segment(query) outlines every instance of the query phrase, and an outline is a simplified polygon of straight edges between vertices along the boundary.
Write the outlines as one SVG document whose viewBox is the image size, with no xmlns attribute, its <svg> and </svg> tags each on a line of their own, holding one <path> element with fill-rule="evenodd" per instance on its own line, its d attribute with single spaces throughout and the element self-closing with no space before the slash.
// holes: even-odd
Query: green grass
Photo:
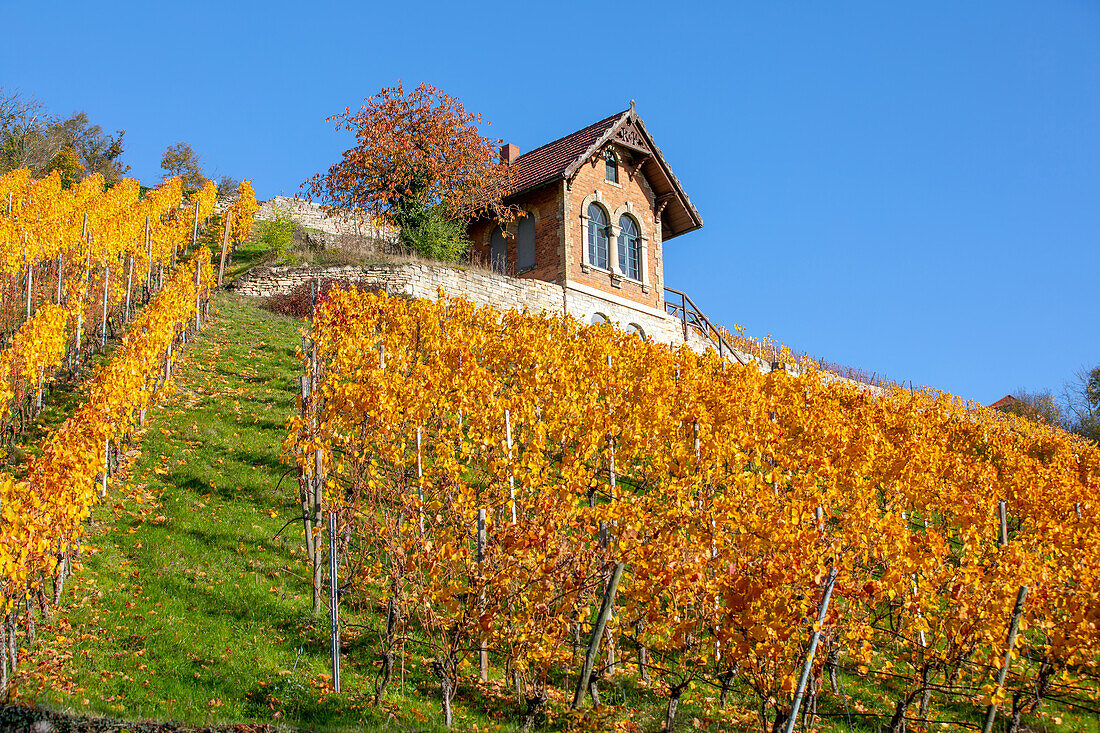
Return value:
<svg viewBox="0 0 1100 733">
<path fill-rule="evenodd" d="M 303 576 L 306 563 L 299 524 L 282 529 L 298 485 L 280 464 L 280 444 L 287 415 L 294 409 L 298 367 L 294 353 L 302 323 L 267 313 L 226 295 L 218 299 L 215 322 L 185 353 L 178 366 L 176 396 L 151 415 L 129 475 L 115 483 L 112 504 L 96 510 L 78 570 L 68 583 L 61 614 L 39 633 L 18 696 L 58 707 L 126 718 L 170 719 L 197 725 L 259 719 L 324 729 L 381 726 L 390 712 L 366 705 L 372 677 L 372 658 L 351 632 L 344 632 L 348 652 L 342 677 L 348 692 L 338 696 L 325 692 L 329 659 L 327 617 L 309 614 L 310 590 Z M 416 695 L 403 700 L 399 686 L 394 698 L 401 720 L 430 719 L 432 702 Z M 406 678 L 405 690 L 412 693 L 421 680 Z"/>
<path fill-rule="evenodd" d="M 223 276 L 224 282 L 229 282 L 255 266 L 272 264 L 275 254 L 269 250 L 266 245 L 255 238 L 250 239 L 239 244 Z M 220 243 L 217 255 L 220 258 Z"/>
<path fill-rule="evenodd" d="M 296 510 L 297 482 L 280 459 L 285 419 L 295 408 L 299 369 L 295 354 L 302 322 L 271 314 L 233 295 L 219 294 L 212 324 L 186 350 L 177 367 L 177 393 L 161 408 L 150 411 L 147 427 L 135 444 L 130 467 L 114 483 L 111 503 L 96 510 L 75 575 L 69 580 L 61 609 L 39 629 L 39 640 L 25 656 L 16 698 L 58 710 L 130 720 L 151 719 L 201 726 L 252 721 L 319 730 L 442 730 L 436 685 L 412 644 L 382 706 L 373 706 L 375 642 L 367 628 L 379 620 L 373 610 L 344 606 L 342 694 L 330 693 L 327 615 L 312 616 L 301 525 L 285 523 Z M 496 670 L 489 686 L 475 685 L 476 671 L 467 665 L 455 704 L 455 730 L 511 729 L 518 716 L 512 695 Z M 860 710 L 889 713 L 896 693 L 891 683 L 846 674 L 841 677 L 854 725 L 848 729 L 843 701 L 822 690 L 819 730 L 877 731 L 887 721 L 862 718 Z M 666 703 L 656 690 L 637 685 L 632 670 L 600 688 L 606 708 L 587 724 L 600 728 L 631 721 L 639 730 L 658 730 Z M 683 729 L 739 730 L 755 723 L 746 689 L 735 686 L 735 707 L 717 713 L 717 691 L 699 685 L 685 694 L 677 719 Z M 1049 703 L 1051 718 L 1031 726 L 1062 731 L 1098 730 L 1094 716 L 1076 715 Z M 41 431 L 78 405 L 77 392 L 58 392 L 43 416 Z M 980 709 L 970 700 L 951 706 L 936 703 L 935 718 L 978 720 Z M 549 730 L 568 727 L 563 698 L 554 699 Z M 263 258 L 263 251 L 248 243 L 238 251 L 236 266 Z M 566 692 L 573 680 L 564 675 L 555 683 Z"/>
</svg>

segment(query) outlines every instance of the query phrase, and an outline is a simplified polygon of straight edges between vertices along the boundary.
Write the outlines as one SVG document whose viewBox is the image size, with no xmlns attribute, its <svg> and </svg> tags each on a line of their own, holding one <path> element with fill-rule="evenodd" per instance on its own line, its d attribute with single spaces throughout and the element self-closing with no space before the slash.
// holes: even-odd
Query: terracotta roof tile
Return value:
<svg viewBox="0 0 1100 733">
<path fill-rule="evenodd" d="M 522 155 L 513 161 L 513 171 L 512 193 L 519 193 L 561 177 L 570 165 L 576 161 L 587 149 L 601 137 L 625 115 L 629 114 L 629 110 L 618 113 Z"/>
<path fill-rule="evenodd" d="M 987 406 L 992 409 L 997 409 L 1010 406 L 1022 402 L 1010 394 Z"/>
</svg>

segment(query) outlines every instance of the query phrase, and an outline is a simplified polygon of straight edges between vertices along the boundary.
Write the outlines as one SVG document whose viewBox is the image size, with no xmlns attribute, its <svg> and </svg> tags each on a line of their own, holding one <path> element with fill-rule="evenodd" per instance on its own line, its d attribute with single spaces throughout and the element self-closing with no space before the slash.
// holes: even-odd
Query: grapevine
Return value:
<svg viewBox="0 0 1100 733">
<path fill-rule="evenodd" d="M 66 361 L 76 372 L 89 349 L 99 347 L 160 289 L 165 276 L 214 212 L 216 186 L 211 182 L 191 195 L 189 205 L 181 208 L 182 189 L 178 179 L 170 179 L 140 199 L 138 182 L 126 179 L 105 191 L 101 177 L 91 176 L 65 191 L 57 174 L 34 182 L 23 169 L 0 176 L 0 206 L 6 207 L 0 221 L 0 288 L 4 293 L 0 321 L 0 389 L 0 428 L 6 423 L 11 435 L 40 407 L 43 392 Z M 244 185 L 233 209 L 239 211 L 241 226 L 249 226 L 256 206 L 252 188 Z"/>
<path fill-rule="evenodd" d="M 118 453 L 118 444 L 130 436 L 148 408 L 171 387 L 171 365 L 186 328 L 195 322 L 196 309 L 204 310 L 211 282 L 210 252 L 200 247 L 189 262 L 170 275 L 164 287 L 134 321 L 111 360 L 95 372 L 88 384 L 84 405 L 43 440 L 40 456 L 29 460 L 22 479 L 0 474 L 0 613 L 5 619 L 0 635 L 3 662 L 0 692 L 6 691 L 10 670 L 14 673 L 18 660 L 16 632 L 20 616 L 26 625 L 28 638 L 33 639 L 34 602 L 45 612 L 47 581 L 53 585 L 53 603 L 57 604 L 70 565 L 69 558 L 84 532 L 84 523 L 97 503 L 106 497 L 113 468 L 111 456 Z M 64 309 L 46 305 L 35 318 L 64 322 Z M 57 350 L 58 338 L 48 347 L 51 353 Z"/>
<path fill-rule="evenodd" d="M 799 374 L 732 367 L 712 351 L 674 350 L 604 326 L 474 307 L 462 299 L 420 301 L 336 290 L 313 312 L 301 412 L 290 419 L 284 450 L 300 471 L 299 493 L 311 556 L 321 556 L 320 512 L 336 512 L 340 528 L 332 542 L 360 605 L 389 609 L 378 622 L 381 697 L 401 638 L 426 638 L 445 713 L 470 661 L 482 655 L 513 671 L 517 697 L 533 716 L 563 672 L 576 675 L 586 647 L 601 651 L 593 680 L 624 673 L 655 678 L 668 695 L 670 725 L 679 698 L 695 685 L 738 689 L 765 724 L 783 728 L 812 629 L 823 632 L 811 677 L 834 676 L 838 666 L 901 678 L 892 727 L 935 713 L 937 689 L 979 689 L 983 705 L 999 704 L 1013 694 L 1013 716 L 1055 680 L 1096 679 L 1100 642 L 1100 540 L 1092 530 L 1100 503 L 1100 449 L 1058 429 L 974 408 L 949 395 L 891 389 L 878 396 L 844 380 L 829 379 L 809 365 Z M 1005 631 L 1021 586 L 1029 590 L 1004 688 L 994 674 L 1005 656 Z M 837 574 L 832 603 L 820 628 L 811 629 L 829 573 Z M 608 602 L 613 608 L 601 638 L 592 638 L 597 611 Z"/>
</svg>

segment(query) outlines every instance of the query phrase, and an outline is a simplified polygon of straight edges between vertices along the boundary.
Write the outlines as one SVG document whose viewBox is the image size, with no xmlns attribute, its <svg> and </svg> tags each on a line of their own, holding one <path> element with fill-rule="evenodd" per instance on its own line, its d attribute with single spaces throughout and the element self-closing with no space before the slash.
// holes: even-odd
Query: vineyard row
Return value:
<svg viewBox="0 0 1100 733">
<path fill-rule="evenodd" d="M 145 419 L 146 410 L 170 391 L 173 365 L 189 329 L 199 329 L 207 311 L 213 274 L 209 250 L 200 246 L 189 261 L 167 276 L 162 289 L 133 321 L 113 355 L 87 382 L 82 406 L 40 442 L 39 455 L 28 459 L 21 479 L 0 473 L 0 615 L 0 695 L 4 694 L 17 666 L 20 629 L 30 644 L 34 641 L 36 615 L 48 616 L 50 606 L 58 603 L 93 508 L 106 497 L 125 445 Z M 52 599 L 46 595 L 52 585 Z"/>
<path fill-rule="evenodd" d="M 0 347 L 0 432 L 10 441 L 42 406 L 42 396 L 61 366 L 67 365 L 75 376 L 90 350 L 104 347 L 108 338 L 122 331 L 140 305 L 148 302 L 164 285 L 166 273 L 170 276 L 181 253 L 194 246 L 214 211 L 216 187 L 212 182 L 190 195 L 190 204 L 182 208 L 180 179 L 170 179 L 141 198 L 138 182 L 127 179 L 106 190 L 100 177 L 92 176 L 65 190 L 56 175 L 33 181 L 25 169 L 0 176 L 0 199 L 7 212 L 0 220 Z M 243 182 L 238 197 L 219 220 L 220 231 L 204 231 L 208 237 L 220 236 L 224 242 L 246 236 L 257 207 L 251 186 Z"/>
<path fill-rule="evenodd" d="M 378 698 L 384 697 L 398 651 L 416 643 L 439 682 L 444 715 L 465 674 L 487 678 L 491 663 L 507 669 L 529 726 L 553 699 L 579 706 L 603 677 L 633 673 L 667 691 L 669 726 L 682 695 L 697 685 L 713 685 L 776 731 L 794 725 L 792 700 L 804 682 L 805 709 L 814 711 L 823 681 L 841 668 L 894 678 L 897 694 L 893 709 L 880 711 L 897 731 L 909 720 L 926 720 L 964 691 L 977 690 L 989 721 L 1006 699 L 1013 728 L 1045 699 L 1080 683 L 1095 702 L 1100 639 L 1100 449 L 1055 428 L 972 408 L 955 397 L 894 389 L 879 397 L 810 370 L 800 375 L 731 367 L 716 355 L 668 348 L 604 326 L 474 307 L 465 300 L 417 301 L 337 289 L 317 305 L 304 356 L 301 411 L 289 420 L 285 451 L 299 468 L 299 501 L 319 610 L 325 512 L 336 515 L 326 548 L 338 558 L 345 603 L 377 610 Z"/>
</svg>

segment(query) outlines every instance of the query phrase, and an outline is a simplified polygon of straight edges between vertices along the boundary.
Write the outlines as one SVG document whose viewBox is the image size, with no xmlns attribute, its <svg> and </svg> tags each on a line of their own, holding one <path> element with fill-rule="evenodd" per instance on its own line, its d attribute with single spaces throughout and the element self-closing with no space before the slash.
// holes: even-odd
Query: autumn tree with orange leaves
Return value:
<svg viewBox="0 0 1100 733">
<path fill-rule="evenodd" d="M 481 211 L 508 222 L 514 216 L 502 201 L 508 190 L 509 168 L 498 161 L 498 141 L 481 136 L 478 127 L 482 115 L 468 112 L 458 99 L 424 83 L 408 94 L 400 83 L 368 98 L 356 114 L 349 109 L 326 119 L 337 127 L 355 134 L 358 145 L 344 152 L 340 161 L 302 185 L 310 197 L 319 200 L 329 215 L 350 211 L 362 219 L 375 218 L 400 227 L 402 242 L 409 250 L 449 260 L 464 251 L 467 244 L 462 220 Z"/>
</svg>

